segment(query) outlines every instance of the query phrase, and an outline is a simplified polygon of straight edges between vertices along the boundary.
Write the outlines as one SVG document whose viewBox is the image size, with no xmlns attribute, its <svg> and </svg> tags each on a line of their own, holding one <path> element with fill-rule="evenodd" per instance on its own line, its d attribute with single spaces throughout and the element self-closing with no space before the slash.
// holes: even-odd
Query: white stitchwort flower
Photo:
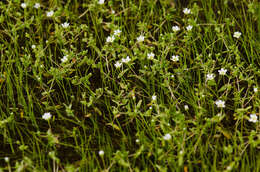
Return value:
<svg viewBox="0 0 260 172">
<path fill-rule="evenodd" d="M 172 30 L 175 32 L 179 31 L 180 29 L 180 27 L 178 26 L 172 26 Z"/>
<path fill-rule="evenodd" d="M 114 35 L 116 36 L 120 36 L 121 32 L 121 31 L 122 30 L 118 29 L 114 31 Z"/>
<path fill-rule="evenodd" d="M 253 90 L 256 94 L 258 90 L 258 88 L 256 87 L 254 87 Z"/>
<path fill-rule="evenodd" d="M 184 108 L 186 111 L 189 110 L 189 106 L 188 105 L 184 105 Z"/>
<path fill-rule="evenodd" d="M 99 0 L 98 3 L 98 4 L 102 5 L 100 4 L 104 4 L 105 0 Z"/>
<path fill-rule="evenodd" d="M 37 47 L 34 45 L 32 45 L 31 48 L 34 49 Z"/>
<path fill-rule="evenodd" d="M 171 139 L 171 135 L 169 133 L 165 135 L 164 134 L 163 139 L 167 141 Z"/>
<path fill-rule="evenodd" d="M 171 58 L 172 61 L 175 62 L 179 61 L 179 56 L 177 55 L 173 55 Z"/>
<path fill-rule="evenodd" d="M 137 37 L 137 41 L 139 42 L 143 42 L 144 40 L 144 36 L 143 35 L 139 35 L 141 36 Z"/>
<path fill-rule="evenodd" d="M 54 11 L 52 10 L 47 12 L 46 13 L 47 18 L 48 17 L 52 17 L 54 15 Z"/>
<path fill-rule="evenodd" d="M 216 104 L 218 108 L 225 108 L 225 101 L 221 100 L 218 100 L 214 103 Z"/>
<path fill-rule="evenodd" d="M 240 39 L 241 33 L 242 32 L 237 32 L 239 31 L 235 32 L 234 31 L 233 37 L 238 39 L 239 37 Z"/>
<path fill-rule="evenodd" d="M 68 61 L 68 55 L 64 55 L 66 56 L 63 56 L 62 60 L 61 58 L 62 63 L 66 63 L 64 62 Z"/>
<path fill-rule="evenodd" d="M 218 69 L 219 75 L 225 75 L 227 71 L 227 69 L 221 68 L 219 71 Z"/>
<path fill-rule="evenodd" d="M 34 8 L 38 9 L 39 7 L 40 9 L 40 3 L 35 3 Z"/>
<path fill-rule="evenodd" d="M 117 68 L 118 68 L 122 66 L 122 63 L 118 61 L 113 65 Z"/>
<path fill-rule="evenodd" d="M 258 122 L 258 118 L 256 114 L 250 114 L 250 118 L 249 121 L 254 123 Z"/>
<path fill-rule="evenodd" d="M 135 142 L 138 143 L 141 141 L 138 139 L 136 139 Z"/>
<path fill-rule="evenodd" d="M 153 59 L 155 55 L 152 51 L 151 53 L 148 53 L 147 56 L 148 59 Z"/>
<path fill-rule="evenodd" d="M 27 4 L 25 3 L 21 3 L 21 7 L 24 8 L 28 7 L 27 6 Z"/>
<path fill-rule="evenodd" d="M 122 58 L 122 63 L 127 63 L 131 61 L 131 60 L 128 55 L 126 58 Z"/>
<path fill-rule="evenodd" d="M 215 76 L 215 75 L 211 73 L 206 75 L 206 80 L 213 80 Z"/>
<path fill-rule="evenodd" d="M 188 25 L 186 28 L 187 31 L 191 31 L 193 27 L 194 26 Z"/>
<path fill-rule="evenodd" d="M 60 25 L 64 28 L 68 28 L 70 24 L 67 22 L 65 22 Z"/>
<path fill-rule="evenodd" d="M 157 96 L 155 95 L 153 95 L 152 98 L 153 101 L 156 101 Z"/>
<path fill-rule="evenodd" d="M 4 159 L 7 164 L 9 161 L 9 157 L 5 157 Z"/>
<path fill-rule="evenodd" d="M 48 112 L 47 112 L 43 114 L 42 118 L 46 120 L 48 120 L 53 116 Z"/>
<path fill-rule="evenodd" d="M 98 152 L 99 156 L 103 156 L 104 155 L 104 151 L 102 150 L 101 150 Z"/>
<path fill-rule="evenodd" d="M 184 15 L 185 13 L 186 15 L 191 13 L 191 10 L 188 8 L 184 8 L 183 11 Z"/>
<path fill-rule="evenodd" d="M 112 43 L 115 39 L 114 35 L 110 36 L 108 36 L 106 40 L 106 42 L 108 42 Z"/>
</svg>

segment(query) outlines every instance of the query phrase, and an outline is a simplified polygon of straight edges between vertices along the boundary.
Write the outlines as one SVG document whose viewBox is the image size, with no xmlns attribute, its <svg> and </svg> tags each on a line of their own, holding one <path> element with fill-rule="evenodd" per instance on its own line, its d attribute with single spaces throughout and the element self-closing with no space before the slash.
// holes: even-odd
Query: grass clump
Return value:
<svg viewBox="0 0 260 172">
<path fill-rule="evenodd" d="M 95 0 L 84 1 L 80 0 L 70 1 L 5 0 L 0 2 L 0 88 L 1 92 L 0 99 L 0 171 L 157 171 L 260 171 L 260 137 L 259 112 L 260 102 L 259 91 L 260 75 L 259 70 L 260 58 L 259 54 L 260 44 L 260 6 L 257 1 L 235 0 L 217 1 L 209 0 L 183 1 L 158 0 L 154 1 L 114 0 L 109 1 Z"/>
</svg>

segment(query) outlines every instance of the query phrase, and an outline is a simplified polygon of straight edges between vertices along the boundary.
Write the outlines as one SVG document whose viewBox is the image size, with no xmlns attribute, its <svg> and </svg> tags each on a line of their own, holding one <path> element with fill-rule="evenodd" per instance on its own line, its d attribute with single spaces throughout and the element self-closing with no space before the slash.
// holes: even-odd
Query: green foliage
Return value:
<svg viewBox="0 0 260 172">
<path fill-rule="evenodd" d="M 259 70 L 260 62 L 259 48 L 260 4 L 255 0 L 248 1 L 244 0 L 238 1 L 232 0 L 218 1 L 208 0 L 186 1 L 157 0 L 157 1 L 135 0 L 101 0 L 35 1 L 5 0 L 0 2 L 0 139 L 0 171 L 154 171 L 260 171 L 260 131 L 259 114 L 260 101 L 259 92 L 260 74 Z"/>
</svg>

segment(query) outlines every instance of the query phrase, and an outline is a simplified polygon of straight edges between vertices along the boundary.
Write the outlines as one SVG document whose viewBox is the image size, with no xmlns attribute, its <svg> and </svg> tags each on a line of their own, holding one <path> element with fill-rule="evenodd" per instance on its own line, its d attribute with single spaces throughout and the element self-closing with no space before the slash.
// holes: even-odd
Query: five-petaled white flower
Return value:
<svg viewBox="0 0 260 172">
<path fill-rule="evenodd" d="M 28 7 L 27 6 L 27 4 L 25 3 L 21 3 L 21 7 L 24 8 Z"/>
<path fill-rule="evenodd" d="M 60 25 L 64 28 L 68 28 L 70 24 L 71 23 L 65 22 Z"/>
<path fill-rule="evenodd" d="M 143 35 L 139 35 L 141 36 L 137 37 L 137 41 L 139 42 L 143 42 L 144 40 L 144 36 Z"/>
<path fill-rule="evenodd" d="M 215 76 L 214 74 L 210 73 L 206 75 L 206 80 L 213 80 Z"/>
<path fill-rule="evenodd" d="M 254 123 L 258 122 L 258 118 L 256 114 L 250 114 L 250 118 L 249 121 Z"/>
<path fill-rule="evenodd" d="M 49 120 L 52 116 L 50 112 L 47 112 L 43 114 L 42 118 L 46 120 Z"/>
<path fill-rule="evenodd" d="M 115 39 L 114 35 L 110 36 L 108 36 L 106 40 L 106 42 L 112 43 Z"/>
<path fill-rule="evenodd" d="M 191 13 L 191 10 L 188 8 L 184 8 L 183 11 L 184 15 L 185 13 L 186 15 Z"/>
<path fill-rule="evenodd" d="M 122 63 L 127 63 L 131 61 L 131 60 L 128 55 L 126 58 L 122 58 Z"/>
<path fill-rule="evenodd" d="M 64 62 L 68 61 L 68 55 L 64 55 L 66 56 L 63 56 L 62 60 L 61 58 L 62 63 L 66 63 Z"/>
<path fill-rule="evenodd" d="M 47 12 L 46 13 L 47 18 L 48 17 L 52 17 L 54 15 L 54 11 L 52 10 Z"/>
<path fill-rule="evenodd" d="M 35 3 L 34 8 L 38 9 L 39 7 L 40 9 L 40 3 Z"/>
<path fill-rule="evenodd" d="M 148 53 L 147 56 L 148 59 L 153 59 L 155 55 L 152 51 L 151 53 Z"/>
<path fill-rule="evenodd" d="M 189 110 L 189 106 L 188 105 L 184 105 L 184 109 L 187 110 Z"/>
<path fill-rule="evenodd" d="M 157 97 L 158 96 L 154 95 L 152 97 L 152 101 L 156 101 Z"/>
<path fill-rule="evenodd" d="M 221 100 L 218 100 L 214 103 L 216 104 L 218 108 L 225 108 L 225 101 Z"/>
<path fill-rule="evenodd" d="M 173 55 L 171 58 L 172 61 L 175 62 L 179 61 L 179 56 L 177 55 Z"/>
<path fill-rule="evenodd" d="M 35 47 L 37 46 L 33 44 L 31 47 L 33 49 L 37 48 Z"/>
<path fill-rule="evenodd" d="M 135 142 L 138 143 L 141 141 L 138 139 L 136 139 Z"/>
<path fill-rule="evenodd" d="M 99 156 L 103 156 L 104 155 L 104 151 L 102 150 L 101 150 L 98 152 Z"/>
<path fill-rule="evenodd" d="M 167 141 L 171 139 L 171 135 L 168 133 L 167 135 L 166 133 L 163 137 L 163 139 Z"/>
<path fill-rule="evenodd" d="M 256 86 L 253 88 L 253 90 L 256 94 L 258 90 L 258 88 Z"/>
<path fill-rule="evenodd" d="M 113 65 L 117 68 L 118 68 L 122 66 L 122 63 L 119 61 L 118 61 Z"/>
<path fill-rule="evenodd" d="M 104 4 L 105 0 L 99 0 L 98 3 L 99 4 Z"/>
<path fill-rule="evenodd" d="M 180 29 L 180 27 L 178 26 L 172 26 L 172 30 L 175 32 L 179 31 Z"/>
<path fill-rule="evenodd" d="M 118 29 L 114 31 L 114 35 L 116 36 L 120 36 L 121 32 L 121 31 L 122 30 Z"/>
<path fill-rule="evenodd" d="M 221 68 L 219 71 L 218 69 L 219 75 L 225 75 L 227 71 L 227 69 Z"/>
<path fill-rule="evenodd" d="M 186 28 L 187 31 L 191 31 L 193 27 L 194 26 L 188 25 Z"/>
<path fill-rule="evenodd" d="M 242 32 L 237 32 L 239 31 L 235 32 L 234 31 L 233 37 L 238 39 L 239 37 L 240 39 L 241 33 Z"/>
</svg>

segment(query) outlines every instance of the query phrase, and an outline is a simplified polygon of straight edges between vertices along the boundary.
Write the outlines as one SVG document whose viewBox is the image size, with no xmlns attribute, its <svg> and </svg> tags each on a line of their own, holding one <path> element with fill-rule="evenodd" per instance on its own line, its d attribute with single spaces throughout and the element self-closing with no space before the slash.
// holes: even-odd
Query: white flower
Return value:
<svg viewBox="0 0 260 172">
<path fill-rule="evenodd" d="M 48 120 L 53 116 L 48 112 L 47 112 L 43 114 L 45 115 L 42 116 L 43 119 Z"/>
<path fill-rule="evenodd" d="M 219 71 L 218 69 L 219 75 L 225 75 L 227 71 L 227 69 L 221 68 Z"/>
<path fill-rule="evenodd" d="M 127 63 L 131 61 L 131 60 L 128 55 L 126 58 L 122 58 L 122 63 Z"/>
<path fill-rule="evenodd" d="M 191 31 L 193 27 L 194 26 L 188 25 L 186 28 L 187 31 Z"/>
<path fill-rule="evenodd" d="M 106 40 L 106 42 L 108 42 L 112 43 L 115 39 L 114 35 L 112 36 L 108 36 Z"/>
<path fill-rule="evenodd" d="M 155 95 L 153 95 L 152 98 L 153 101 L 156 101 L 157 96 Z"/>
<path fill-rule="evenodd" d="M 206 76 L 206 80 L 213 80 L 215 76 L 214 74 L 207 74 Z"/>
<path fill-rule="evenodd" d="M 191 10 L 187 8 L 184 8 L 183 11 L 184 15 L 185 13 L 186 15 L 191 13 Z"/>
<path fill-rule="evenodd" d="M 216 104 L 218 108 L 225 108 L 225 101 L 221 100 L 218 100 L 214 103 Z"/>
<path fill-rule="evenodd" d="M 239 37 L 240 39 L 241 33 L 242 32 L 237 32 L 239 31 L 235 32 L 234 31 L 233 37 L 238 39 Z"/>
<path fill-rule="evenodd" d="M 66 55 L 64 56 L 63 57 L 61 60 L 63 64 L 64 63 L 68 60 L 68 55 Z"/>
<path fill-rule="evenodd" d="M 215 116 L 220 117 L 223 115 L 220 113 L 219 113 Z"/>
<path fill-rule="evenodd" d="M 114 35 L 119 36 L 120 36 L 121 32 L 121 31 L 122 30 L 118 29 L 114 31 Z"/>
<path fill-rule="evenodd" d="M 122 66 L 122 63 L 118 61 L 113 65 L 117 68 L 118 68 Z"/>
<path fill-rule="evenodd" d="M 105 0 L 99 0 L 98 3 L 98 4 L 102 5 L 100 4 L 104 4 Z"/>
<path fill-rule="evenodd" d="M 52 10 L 47 12 L 46 13 L 47 17 L 52 17 L 54 15 L 54 11 Z"/>
<path fill-rule="evenodd" d="M 178 26 L 172 26 L 172 30 L 175 32 L 179 31 L 180 29 L 180 27 Z"/>
<path fill-rule="evenodd" d="M 189 106 L 188 105 L 184 105 L 184 109 L 187 110 L 189 110 Z"/>
<path fill-rule="evenodd" d="M 34 45 L 32 45 L 31 48 L 34 49 L 37 47 Z"/>
<path fill-rule="evenodd" d="M 102 150 L 101 150 L 98 152 L 99 156 L 103 156 L 104 155 L 104 151 Z"/>
<path fill-rule="evenodd" d="M 258 122 L 258 116 L 257 118 L 256 114 L 250 114 L 250 118 L 249 121 L 254 123 Z"/>
<path fill-rule="evenodd" d="M 40 9 L 40 3 L 35 3 L 34 8 L 38 9 L 39 7 Z"/>
<path fill-rule="evenodd" d="M 167 141 L 171 139 L 171 135 L 169 134 L 167 134 L 163 136 L 163 139 Z"/>
<path fill-rule="evenodd" d="M 229 171 L 231 171 L 233 167 L 230 165 L 228 166 L 227 166 L 226 170 Z"/>
<path fill-rule="evenodd" d="M 143 42 L 144 40 L 144 36 L 143 35 L 139 35 L 141 36 L 137 37 L 137 41 L 139 42 Z"/>
<path fill-rule="evenodd" d="M 171 60 L 175 62 L 179 61 L 179 56 L 177 55 L 173 55 L 171 59 Z"/>
<path fill-rule="evenodd" d="M 7 164 L 9 161 L 9 157 L 5 157 L 4 159 Z"/>
<path fill-rule="evenodd" d="M 258 88 L 256 87 L 254 87 L 253 90 L 256 94 L 258 90 Z"/>
<path fill-rule="evenodd" d="M 155 55 L 152 51 L 151 53 L 148 53 L 147 56 L 148 59 L 153 59 Z"/>
<path fill-rule="evenodd" d="M 115 14 L 115 11 L 113 10 L 110 12 L 113 14 Z"/>
<path fill-rule="evenodd" d="M 138 139 L 136 139 L 135 142 L 138 143 L 141 141 Z"/>
<path fill-rule="evenodd" d="M 27 6 L 27 4 L 25 3 L 21 3 L 21 7 L 24 8 L 28 7 Z"/>
<path fill-rule="evenodd" d="M 60 25 L 64 28 L 68 28 L 70 24 L 67 22 L 65 22 Z"/>
</svg>

